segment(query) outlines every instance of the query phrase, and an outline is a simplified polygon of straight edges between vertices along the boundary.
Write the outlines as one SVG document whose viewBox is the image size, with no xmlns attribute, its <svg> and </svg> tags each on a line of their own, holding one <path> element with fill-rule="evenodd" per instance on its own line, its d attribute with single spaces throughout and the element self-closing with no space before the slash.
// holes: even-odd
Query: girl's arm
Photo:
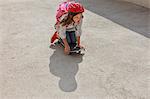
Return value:
<svg viewBox="0 0 150 99">
<path fill-rule="evenodd" d="M 64 45 L 64 47 L 69 47 L 69 45 L 66 38 L 64 38 L 63 40 L 62 38 Z"/>
<path fill-rule="evenodd" d="M 80 46 L 80 37 L 82 33 L 82 28 L 81 30 L 82 22 L 82 18 L 80 22 L 76 27 L 76 34 L 78 46 Z"/>
<path fill-rule="evenodd" d="M 65 46 L 63 47 L 68 47 L 69 46 L 66 38 L 66 28 L 67 27 L 63 26 L 60 25 L 59 31 L 59 35 L 60 37 L 63 41 Z"/>
<path fill-rule="evenodd" d="M 63 39 L 64 45 L 65 49 L 64 47 L 64 52 L 65 54 L 69 54 L 70 50 L 70 48 L 66 38 Z"/>
<path fill-rule="evenodd" d="M 79 47 L 80 45 L 80 36 L 77 36 L 77 41 Z"/>
<path fill-rule="evenodd" d="M 65 26 L 61 26 L 60 24 L 59 30 L 58 28 L 60 38 L 63 40 L 64 46 L 65 47 L 64 50 L 65 54 L 69 54 L 70 48 L 66 38 L 66 27 Z"/>
</svg>

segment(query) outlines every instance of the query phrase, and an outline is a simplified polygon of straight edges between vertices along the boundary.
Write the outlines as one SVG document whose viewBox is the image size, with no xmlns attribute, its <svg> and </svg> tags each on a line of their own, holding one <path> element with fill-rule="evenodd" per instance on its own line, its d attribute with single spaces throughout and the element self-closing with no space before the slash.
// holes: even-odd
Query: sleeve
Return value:
<svg viewBox="0 0 150 99">
<path fill-rule="evenodd" d="M 66 27 L 61 25 L 60 24 L 59 30 L 58 28 L 59 35 L 62 39 L 66 38 Z"/>
<path fill-rule="evenodd" d="M 81 36 L 82 32 L 82 28 L 81 30 L 82 24 L 82 19 L 80 22 L 76 27 L 76 36 Z"/>
</svg>

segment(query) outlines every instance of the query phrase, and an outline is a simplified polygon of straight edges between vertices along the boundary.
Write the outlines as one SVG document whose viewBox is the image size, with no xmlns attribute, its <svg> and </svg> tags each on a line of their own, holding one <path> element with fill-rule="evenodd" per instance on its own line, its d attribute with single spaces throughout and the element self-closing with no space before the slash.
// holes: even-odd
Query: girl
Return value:
<svg viewBox="0 0 150 99">
<path fill-rule="evenodd" d="M 70 44 L 70 42 L 74 42 L 76 40 L 79 47 L 82 47 L 80 43 L 81 30 L 82 21 L 83 17 L 82 13 L 84 12 L 84 8 L 83 7 L 80 3 L 74 2 L 68 2 L 70 3 L 66 3 L 65 8 L 66 6 L 67 13 L 66 13 L 60 17 L 55 26 L 56 30 L 58 31 L 56 32 L 55 32 L 51 39 L 51 43 L 52 43 L 56 40 L 54 39 L 58 39 L 60 37 L 62 40 L 64 44 L 64 52 L 65 54 L 69 54 L 70 50 L 69 42 Z M 73 37 L 75 34 L 75 40 L 68 38 L 68 35 Z"/>
</svg>

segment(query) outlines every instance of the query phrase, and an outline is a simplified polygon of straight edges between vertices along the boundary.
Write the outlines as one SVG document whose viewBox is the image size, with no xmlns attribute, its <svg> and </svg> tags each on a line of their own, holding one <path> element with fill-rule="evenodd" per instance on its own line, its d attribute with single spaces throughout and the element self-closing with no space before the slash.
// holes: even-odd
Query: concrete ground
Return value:
<svg viewBox="0 0 150 99">
<path fill-rule="evenodd" d="M 0 16 L 1 14 L 0 23 L 0 71 L 0 99 L 149 99 L 150 97 L 149 92 L 150 94 L 150 41 L 149 37 L 144 35 L 121 24 L 120 25 L 112 20 L 103 16 L 102 16 L 87 8 L 84 17 L 82 41 L 81 43 L 86 46 L 86 50 L 85 55 L 81 56 L 68 56 L 63 54 L 62 48 L 58 47 L 54 49 L 49 49 L 49 37 L 53 34 L 54 30 L 53 26 L 55 22 L 55 16 L 56 6 L 63 0 L 9 0 L 5 1 L 0 0 Z"/>
</svg>

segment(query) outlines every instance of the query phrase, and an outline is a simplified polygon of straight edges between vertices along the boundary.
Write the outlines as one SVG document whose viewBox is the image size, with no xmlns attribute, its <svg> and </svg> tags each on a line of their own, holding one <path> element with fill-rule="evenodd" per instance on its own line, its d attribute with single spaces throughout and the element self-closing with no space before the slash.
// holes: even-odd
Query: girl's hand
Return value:
<svg viewBox="0 0 150 99">
<path fill-rule="evenodd" d="M 86 48 L 82 45 L 80 45 L 78 46 L 82 49 L 84 49 Z"/>
<path fill-rule="evenodd" d="M 70 52 L 70 48 L 67 42 L 67 39 L 65 38 L 63 39 L 64 45 L 65 49 L 64 47 L 64 52 L 65 54 L 69 54 Z"/>
<path fill-rule="evenodd" d="M 69 46 L 65 46 L 64 51 L 65 54 L 69 54 L 70 50 L 70 47 Z"/>
</svg>

